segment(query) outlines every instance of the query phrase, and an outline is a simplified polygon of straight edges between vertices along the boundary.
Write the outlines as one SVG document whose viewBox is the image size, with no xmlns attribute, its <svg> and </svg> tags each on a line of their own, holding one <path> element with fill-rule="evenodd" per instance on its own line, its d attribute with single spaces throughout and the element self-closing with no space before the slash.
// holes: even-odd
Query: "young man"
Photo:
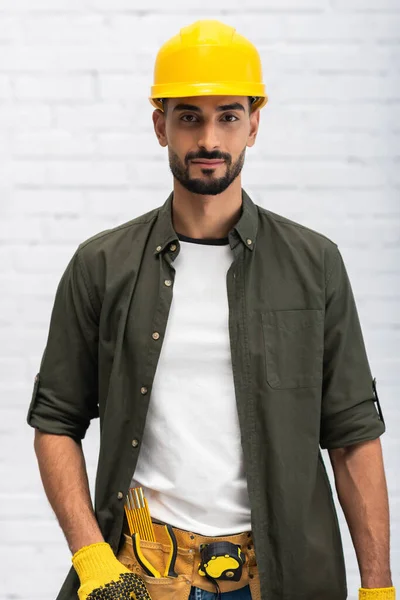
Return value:
<svg viewBox="0 0 400 600">
<path fill-rule="evenodd" d="M 56 295 L 47 345 L 35 384 L 27 421 L 36 429 L 35 446 L 44 487 L 71 549 L 73 565 L 57 600 L 133 598 L 209 600 L 218 589 L 226 600 L 277 599 L 344 600 L 348 596 L 340 530 L 320 447 L 329 449 L 338 495 L 351 531 L 361 573 L 360 598 L 394 599 L 389 560 L 389 510 L 380 441 L 385 425 L 369 366 L 351 286 L 337 245 L 323 235 L 253 203 L 240 184 L 246 148 L 255 144 L 261 109 L 267 102 L 257 49 L 232 28 L 216 21 L 197 21 L 163 45 L 158 54 L 151 98 L 155 133 L 161 146 L 167 147 L 174 188 L 162 206 L 81 243 L 63 275 Z M 161 572 L 171 557 L 166 525 L 170 526 L 177 541 L 175 576 L 156 577 L 143 569 L 124 520 L 124 501 L 129 487 L 143 487 L 153 521 L 157 541 L 142 541 L 142 554 Z M 92 508 L 81 443 L 91 419 L 100 416 L 101 437 L 94 509 Z M 212 569 L 212 561 L 223 558 L 232 563 L 220 573 Z M 213 544 L 207 564 L 201 544 Z"/>
</svg>

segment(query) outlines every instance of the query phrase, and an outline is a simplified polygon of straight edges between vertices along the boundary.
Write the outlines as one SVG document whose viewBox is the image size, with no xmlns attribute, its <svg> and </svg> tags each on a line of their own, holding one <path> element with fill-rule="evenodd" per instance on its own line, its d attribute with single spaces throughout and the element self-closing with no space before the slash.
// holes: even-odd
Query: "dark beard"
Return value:
<svg viewBox="0 0 400 600">
<path fill-rule="evenodd" d="M 245 147 L 234 164 L 230 161 L 226 160 L 226 174 L 222 177 L 218 178 L 214 176 L 215 169 L 204 168 L 202 171 L 206 177 L 204 179 L 196 178 L 190 178 L 189 173 L 189 166 L 185 167 L 177 155 L 173 151 L 169 149 L 169 163 L 170 169 L 175 178 L 179 181 L 184 188 L 193 193 L 203 195 L 218 195 L 225 191 L 240 173 L 243 167 L 246 148 Z"/>
</svg>

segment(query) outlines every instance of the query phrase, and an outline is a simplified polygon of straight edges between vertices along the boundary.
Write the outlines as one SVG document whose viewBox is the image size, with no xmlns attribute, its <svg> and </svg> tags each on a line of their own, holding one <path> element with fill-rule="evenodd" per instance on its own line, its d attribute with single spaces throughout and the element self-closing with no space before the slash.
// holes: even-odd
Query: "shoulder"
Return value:
<svg viewBox="0 0 400 600">
<path fill-rule="evenodd" d="M 283 236 L 291 237 L 296 240 L 302 240 L 311 242 L 318 245 L 330 247 L 337 247 L 337 244 L 331 239 L 322 233 L 281 215 L 273 212 L 263 207 L 257 205 L 260 215 L 260 219 L 264 218 L 272 225 L 275 230 Z"/>
<path fill-rule="evenodd" d="M 130 252 L 134 244 L 139 240 L 146 236 L 149 229 L 156 218 L 161 207 L 157 207 L 129 221 L 112 228 L 102 231 L 81 242 L 78 247 L 77 252 L 81 259 L 86 263 L 90 263 L 94 260 L 100 257 L 106 259 L 118 252 L 124 254 L 124 251 Z"/>
<path fill-rule="evenodd" d="M 337 243 L 327 236 L 320 232 L 288 218 L 257 205 L 260 217 L 260 221 L 264 222 L 267 235 L 273 236 L 275 244 L 281 244 L 290 248 L 293 252 L 297 252 L 315 262 L 322 263 L 326 281 L 329 277 L 334 265 L 339 261 L 340 253 Z"/>
</svg>

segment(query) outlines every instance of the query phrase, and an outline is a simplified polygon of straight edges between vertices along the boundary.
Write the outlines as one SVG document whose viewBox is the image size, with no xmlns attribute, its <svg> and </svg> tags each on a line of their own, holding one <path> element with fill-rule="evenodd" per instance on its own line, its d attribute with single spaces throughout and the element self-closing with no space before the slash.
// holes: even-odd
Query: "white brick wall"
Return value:
<svg viewBox="0 0 400 600">
<path fill-rule="evenodd" d="M 0 337 L 0 445 L 0 600 L 54 600 L 70 563 L 69 551 L 44 495 L 32 446 L 33 431 L 25 424 L 26 412 L 46 336 L 56 285 L 77 244 L 90 235 L 131 218 L 163 203 L 172 186 L 165 150 L 159 147 L 153 132 L 148 96 L 154 60 L 158 47 L 181 27 L 199 18 L 217 18 L 238 28 L 260 48 L 270 102 L 261 114 L 261 125 L 256 146 L 248 151 L 242 180 L 255 202 L 323 232 L 339 244 L 352 281 L 370 361 L 387 424 L 387 432 L 382 436 L 391 507 L 392 572 L 395 585 L 400 583 L 400 485 L 396 479 L 400 453 L 399 367 L 400 327 L 399 299 L 400 289 L 400 76 L 400 0 L 247 0 L 246 5 L 236 0 L 203 0 L 201 11 L 185 0 L 147 0 L 145 9 L 132 0 L 0 0 Z M 342 529 L 351 599 L 355 600 L 360 582 L 355 553 L 343 514 L 335 496 Z M 94 421 L 84 442 L 92 490 L 97 452 L 98 424 Z M 333 485 L 329 457 L 323 453 Z"/>
</svg>

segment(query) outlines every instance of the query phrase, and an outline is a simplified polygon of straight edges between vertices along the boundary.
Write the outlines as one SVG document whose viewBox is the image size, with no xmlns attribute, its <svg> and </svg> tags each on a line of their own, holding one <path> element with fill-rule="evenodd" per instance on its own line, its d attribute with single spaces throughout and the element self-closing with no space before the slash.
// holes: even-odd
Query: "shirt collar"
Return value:
<svg viewBox="0 0 400 600">
<path fill-rule="evenodd" d="M 255 247 L 258 225 L 258 211 L 257 206 L 242 187 L 242 212 L 238 221 L 229 232 L 228 237 L 232 250 L 240 240 L 251 252 Z M 157 243 L 154 254 L 162 253 L 168 245 L 179 241 L 176 231 L 174 229 L 172 221 L 172 212 L 173 190 L 163 205 L 160 207 L 156 224 L 156 234 L 155 238 Z"/>
</svg>

